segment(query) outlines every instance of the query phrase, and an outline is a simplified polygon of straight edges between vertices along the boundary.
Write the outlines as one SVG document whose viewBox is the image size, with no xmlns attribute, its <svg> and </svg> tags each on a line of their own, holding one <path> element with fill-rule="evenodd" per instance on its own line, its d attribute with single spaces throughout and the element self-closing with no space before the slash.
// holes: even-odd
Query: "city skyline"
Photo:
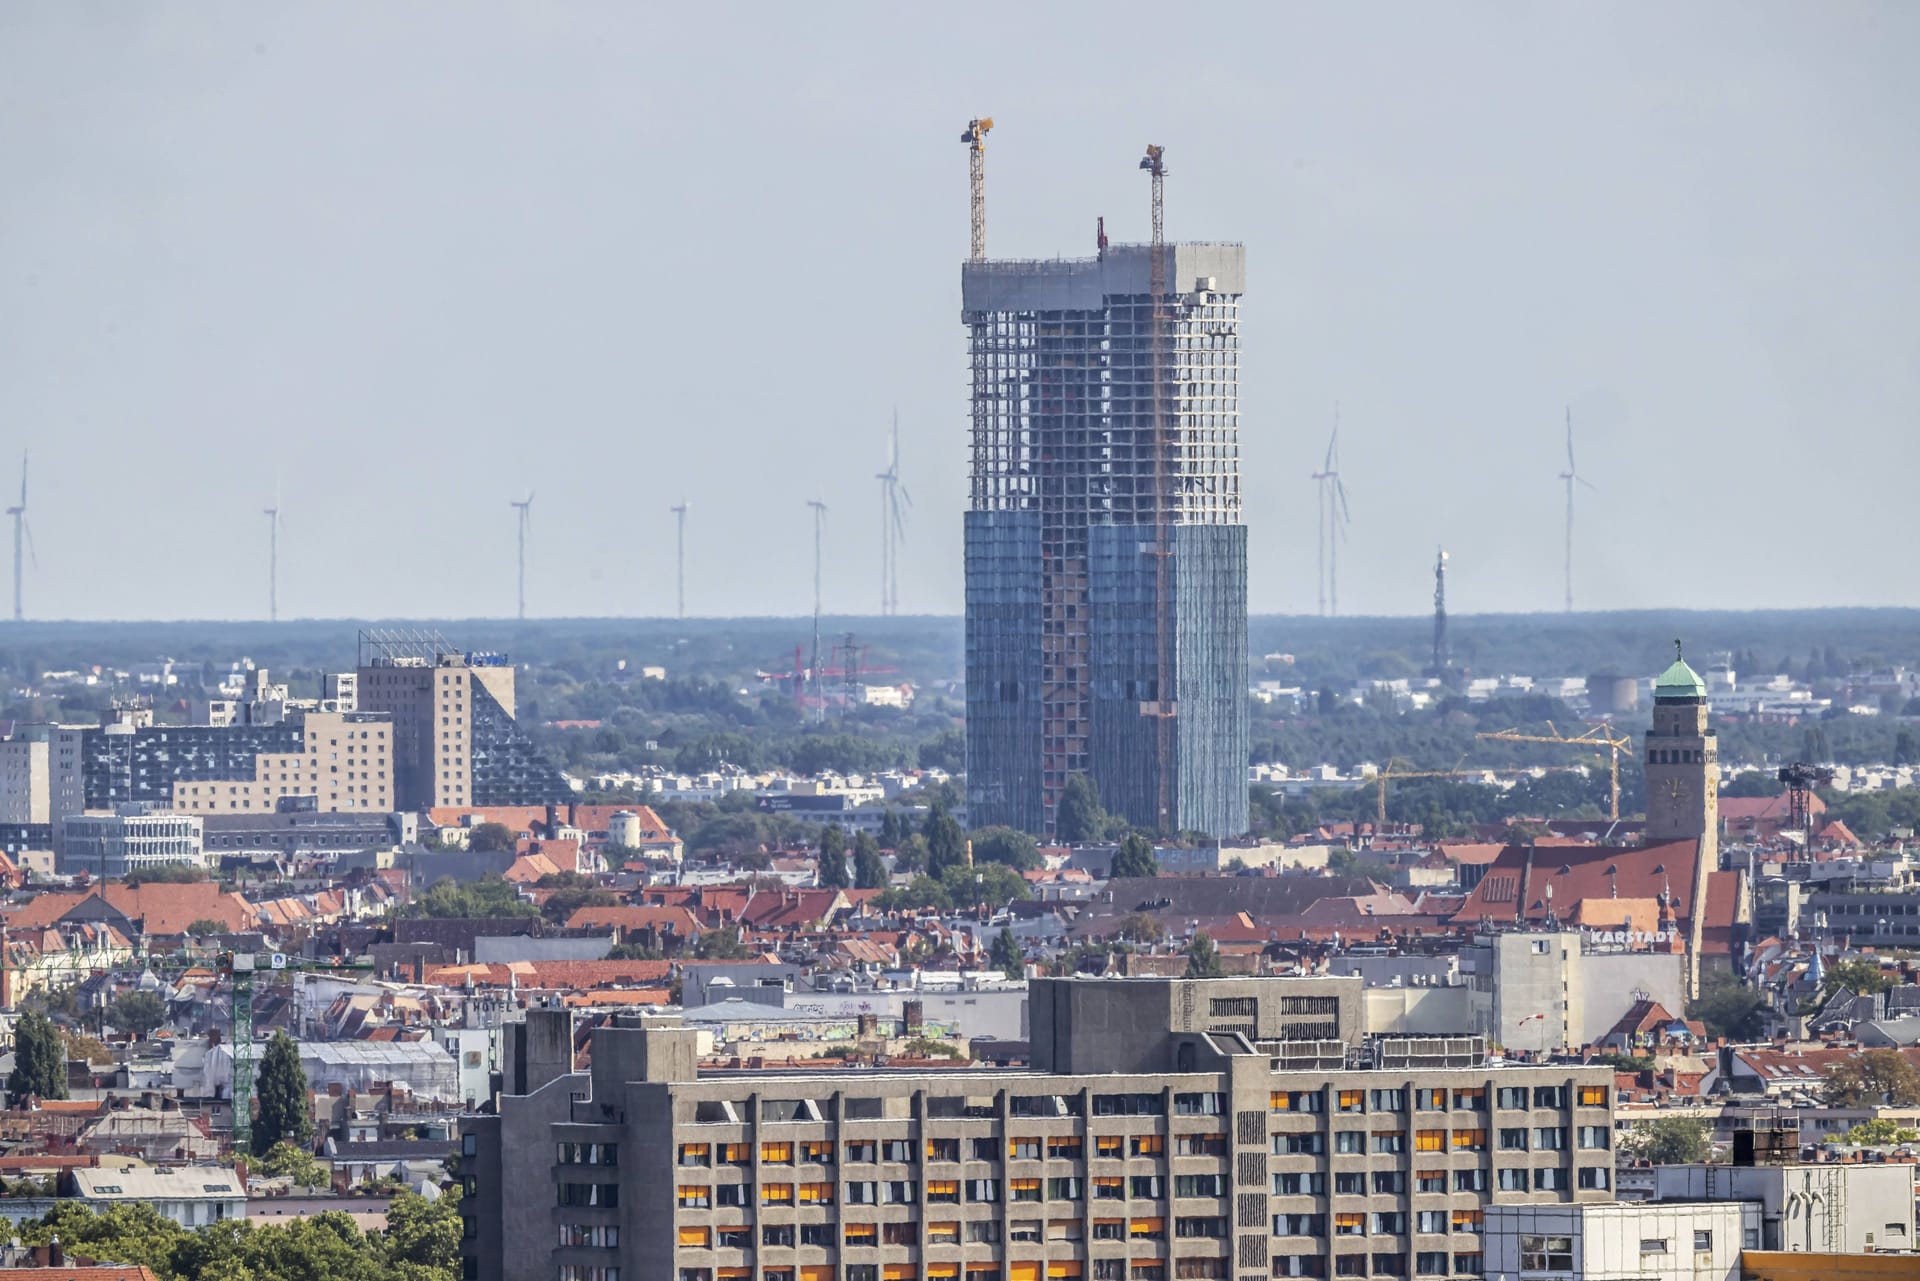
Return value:
<svg viewBox="0 0 1920 1281">
<path fill-rule="evenodd" d="M 510 501 L 538 489 L 543 519 L 527 553 L 530 616 L 671 616 L 675 591 L 673 502 L 689 501 L 686 608 L 691 616 L 801 616 L 812 599 L 807 498 L 866 513 L 897 402 L 914 534 L 900 547 L 901 613 L 959 614 L 967 416 L 954 264 L 966 256 L 966 172 L 956 126 L 995 115 L 987 193 L 993 254 L 1092 253 L 1096 216 L 1116 245 L 1148 238 L 1137 152 L 1151 138 L 1177 158 L 1167 215 L 1180 238 L 1241 238 L 1263 290 L 1247 311 L 1243 446 L 1251 613 L 1314 612 L 1313 480 L 1336 400 L 1354 521 L 1340 553 L 1343 614 L 1426 613 L 1433 545 L 1448 546 L 1453 614 L 1560 609 L 1565 412 L 1581 436 L 1580 608 L 1920 605 L 1920 584 L 1890 571 L 1915 408 L 1913 292 L 1920 259 L 1898 222 L 1920 172 L 1899 131 L 1915 105 L 1897 65 L 1917 18 L 1893 8 L 1826 14 L 1702 5 L 1648 28 L 1616 14 L 1455 11 L 1409 15 L 1387 42 L 1363 14 L 1237 10 L 1246 40 L 1170 33 L 1170 59 L 1204 69 L 1188 94 L 1116 109 L 1084 88 L 1129 42 L 1125 20 L 1090 24 L 1068 9 L 1036 15 L 1031 48 L 927 14 L 766 16 L 749 32 L 708 14 L 497 15 L 479 24 L 432 6 L 329 24 L 309 12 L 215 7 L 127 15 L 56 9 L 0 15 L 0 62 L 24 107 L 0 126 L 17 177 L 0 201 L 0 270 L 14 286 L 0 350 L 0 447 L 31 450 L 40 567 L 24 574 L 27 618 L 264 618 L 270 577 L 260 513 L 280 479 L 279 599 L 283 618 L 512 616 L 515 585 Z M 879 614 L 880 541 L 865 520 L 826 530 L 822 603 L 830 615 Z M 1802 495 L 1781 466 L 1831 440 L 1836 503 Z M 877 372 L 811 397 L 852 333 Z M 1820 501 L 1819 538 L 1754 533 L 1791 522 Z M 1686 574 L 1648 572 L 1680 546 L 1697 558 Z M 723 69 L 669 55 L 725 44 Z M 882 288 L 895 323 L 876 330 L 866 314 Z M 766 320 L 806 297 L 803 325 Z M 1040 56 L 1070 39 L 1084 61 Z"/>
</svg>

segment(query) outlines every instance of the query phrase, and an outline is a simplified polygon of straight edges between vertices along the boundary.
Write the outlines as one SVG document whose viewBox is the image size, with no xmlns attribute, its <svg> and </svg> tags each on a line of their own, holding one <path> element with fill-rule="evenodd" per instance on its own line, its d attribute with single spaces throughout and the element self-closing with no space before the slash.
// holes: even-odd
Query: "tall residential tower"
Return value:
<svg viewBox="0 0 1920 1281">
<path fill-rule="evenodd" d="M 1239 245 L 1171 244 L 1157 283 L 1150 246 L 1113 246 L 1086 260 L 970 261 L 963 266 L 963 320 L 969 331 L 972 408 L 970 499 L 965 519 L 968 802 L 970 822 L 1051 834 L 1059 799 L 1071 775 L 1090 776 L 1106 808 L 1142 828 L 1236 836 L 1248 828 L 1246 532 L 1241 522 L 1238 445 L 1238 303 L 1244 284 L 1244 249 Z"/>
</svg>

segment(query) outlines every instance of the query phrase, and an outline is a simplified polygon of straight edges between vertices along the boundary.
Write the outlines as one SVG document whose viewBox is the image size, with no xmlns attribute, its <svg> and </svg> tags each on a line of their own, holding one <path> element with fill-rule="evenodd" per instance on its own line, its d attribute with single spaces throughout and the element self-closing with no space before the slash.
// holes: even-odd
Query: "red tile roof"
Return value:
<svg viewBox="0 0 1920 1281">
<path fill-rule="evenodd" d="M 685 907 L 617 906 L 589 906 L 578 908 L 566 923 L 569 928 L 602 927 L 631 931 L 663 930 L 684 938 L 692 937 L 700 932 L 699 920 L 692 911 Z"/>
<path fill-rule="evenodd" d="M 1634 849 L 1508 846 L 1493 860 L 1453 920 L 1462 923 L 1481 921 L 1546 922 L 1549 902 L 1555 918 L 1565 922 L 1584 900 L 1615 898 L 1653 898 L 1670 893 L 1675 919 L 1687 919 L 1699 851 L 1697 840 L 1663 842 Z"/>
</svg>

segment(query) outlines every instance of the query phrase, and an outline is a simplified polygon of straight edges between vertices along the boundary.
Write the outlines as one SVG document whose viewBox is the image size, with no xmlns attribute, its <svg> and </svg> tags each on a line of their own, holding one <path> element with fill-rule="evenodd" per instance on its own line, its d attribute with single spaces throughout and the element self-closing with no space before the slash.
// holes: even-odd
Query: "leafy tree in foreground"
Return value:
<svg viewBox="0 0 1920 1281">
<path fill-rule="evenodd" d="M 1854 1107 L 1879 1105 L 1906 1106 L 1920 1105 L 1920 1072 L 1895 1049 L 1876 1049 L 1866 1051 L 1834 1064 L 1827 1070 L 1824 1098 L 1835 1106 Z"/>
<path fill-rule="evenodd" d="M 885 889 L 888 881 L 888 871 L 881 853 L 881 847 L 868 832 L 862 831 L 856 835 L 853 850 L 853 870 L 854 884 L 861 889 Z"/>
<path fill-rule="evenodd" d="M 1705 1122 L 1697 1119 L 1681 1117 L 1659 1119 L 1635 1126 L 1620 1142 L 1621 1150 L 1630 1157 L 1657 1165 L 1690 1164 L 1706 1162 L 1711 1159 L 1711 1147 Z"/>
<path fill-rule="evenodd" d="M 1186 978 L 1204 978 L 1221 976 L 1223 972 L 1219 956 L 1210 935 L 1205 930 L 1197 930 L 1187 950 Z"/>
<path fill-rule="evenodd" d="M 484 822 L 473 826 L 468 837 L 468 849 L 477 852 L 496 852 L 513 850 L 517 844 L 513 832 L 505 824 L 496 822 Z"/>
<path fill-rule="evenodd" d="M 156 993 L 142 990 L 128 992 L 118 997 L 109 1008 L 108 1019 L 115 1026 L 135 1036 L 145 1036 L 160 1027 L 166 1020 L 166 1004 Z"/>
<path fill-rule="evenodd" d="M 935 877 L 940 877 L 952 868 L 964 868 L 966 863 L 965 832 L 944 808 L 936 807 L 930 811 L 922 832 L 927 845 L 927 871 Z"/>
<path fill-rule="evenodd" d="M 1100 839 L 1105 829 L 1107 816 L 1101 805 L 1097 788 L 1091 778 L 1076 773 L 1068 778 L 1056 808 L 1055 823 L 1055 838 L 1063 845 L 1085 844 Z"/>
<path fill-rule="evenodd" d="M 303 1145 L 312 1139 L 313 1125 L 308 1086 L 299 1058 L 297 1044 L 284 1032 L 277 1032 L 269 1043 L 263 1056 L 255 1086 L 258 1107 L 251 1133 L 253 1155 L 264 1155 L 283 1140 Z"/>
<path fill-rule="evenodd" d="M 1877 1117 L 1853 1126 L 1844 1136 L 1847 1143 L 1859 1146 L 1887 1146 L 1905 1143 L 1920 1142 L 1920 1131 L 1902 1126 L 1890 1118 Z"/>
<path fill-rule="evenodd" d="M 1142 833 L 1135 831 L 1127 834 L 1111 863 L 1109 874 L 1111 879 L 1128 878 L 1147 878 L 1159 876 L 1159 866 L 1155 858 L 1151 841 Z"/>
<path fill-rule="evenodd" d="M 1009 928 L 1004 927 L 991 946 L 990 956 L 994 965 L 1001 970 L 1010 978 L 1018 979 L 1023 971 L 1023 957 L 1019 946 Z"/>
<path fill-rule="evenodd" d="M 817 881 L 822 888 L 844 889 L 850 884 L 844 831 L 837 825 L 830 824 L 822 829 L 818 844 Z"/>
<path fill-rule="evenodd" d="M 1763 1031 L 1765 1000 L 1761 993 L 1725 976 L 1707 981 L 1698 999 L 1687 1004 L 1685 1011 L 1687 1018 L 1703 1022 L 1710 1036 L 1738 1040 L 1752 1040 Z"/>
<path fill-rule="evenodd" d="M 1029 834 L 1007 826 L 991 826 L 972 833 L 975 864 L 992 863 L 1002 864 L 1019 871 L 1036 870 L 1041 864 L 1037 841 Z"/>
<path fill-rule="evenodd" d="M 37 1011 L 27 1010 L 20 1015 L 14 1030 L 15 1066 L 8 1079 L 7 1088 L 17 1105 L 29 1095 L 45 1099 L 63 1100 L 67 1098 L 66 1071 L 67 1053 L 65 1041 L 47 1016 Z"/>
</svg>

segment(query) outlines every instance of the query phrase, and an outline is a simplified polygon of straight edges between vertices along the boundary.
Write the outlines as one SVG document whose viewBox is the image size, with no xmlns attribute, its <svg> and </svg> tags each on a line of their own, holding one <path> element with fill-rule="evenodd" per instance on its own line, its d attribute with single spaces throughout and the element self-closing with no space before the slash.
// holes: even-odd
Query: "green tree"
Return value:
<svg viewBox="0 0 1920 1281">
<path fill-rule="evenodd" d="M 1159 868 L 1151 842 L 1147 836 L 1137 831 L 1131 831 L 1124 838 L 1110 865 L 1109 879 L 1136 878 L 1147 878 L 1159 876 Z"/>
<path fill-rule="evenodd" d="M 906 886 L 889 889 L 875 897 L 875 905 L 882 911 L 915 911 L 929 909 L 950 912 L 955 904 L 944 883 L 924 874 L 914 876 Z"/>
<path fill-rule="evenodd" d="M 68 1098 L 66 1078 L 67 1051 L 64 1040 L 46 1015 L 30 1009 L 21 1013 L 14 1030 L 15 1065 L 8 1079 L 7 1089 L 17 1106 L 29 1095 L 44 1099 L 63 1100 Z"/>
<path fill-rule="evenodd" d="M 562 871 L 542 876 L 535 884 L 536 888 L 552 891 L 538 909 L 543 918 L 555 924 L 564 924 L 579 908 L 616 905 L 619 900 L 590 877 L 575 871 Z"/>
<path fill-rule="evenodd" d="M 299 1187 L 326 1187 L 330 1181 L 327 1171 L 309 1150 L 297 1143 L 283 1139 L 272 1146 L 259 1160 L 257 1168 L 260 1174 L 273 1178 L 289 1178 Z"/>
<path fill-rule="evenodd" d="M 201 918 L 195 920 L 188 925 L 186 932 L 189 936 L 197 939 L 220 935 L 227 932 L 228 928 L 225 923 L 209 918 Z"/>
<path fill-rule="evenodd" d="M 166 1004 L 160 996 L 151 991 L 135 990 L 123 994 L 116 998 L 108 1010 L 108 1020 L 116 1027 L 136 1037 L 144 1037 L 165 1023 L 167 1016 Z"/>
<path fill-rule="evenodd" d="M 922 831 L 927 847 L 927 870 L 932 876 L 940 877 L 950 869 L 966 866 L 966 839 L 964 831 L 943 807 L 936 806 L 930 810 Z"/>
<path fill-rule="evenodd" d="M 883 815 L 879 835 L 879 846 L 883 849 L 896 849 L 906 835 L 905 823 L 897 810 L 889 808 Z"/>
<path fill-rule="evenodd" d="M 929 849 L 925 837 L 916 832 L 905 837 L 894 849 L 893 870 L 895 874 L 913 874 L 927 872 L 929 865 Z"/>
<path fill-rule="evenodd" d="M 1637 1124 L 1620 1141 L 1620 1150 L 1632 1159 L 1643 1160 L 1655 1165 L 1696 1164 L 1711 1160 L 1711 1147 L 1706 1123 L 1698 1118 L 1670 1117 Z"/>
<path fill-rule="evenodd" d="M 1732 1040 L 1750 1040 L 1760 1036 L 1764 1028 L 1765 999 L 1761 993 L 1727 976 L 1721 975 L 1709 979 L 1697 999 L 1688 1003 L 1685 1008 L 1686 1017 L 1704 1023 L 1710 1036 Z"/>
<path fill-rule="evenodd" d="M 1108 937 L 1113 940 L 1148 946 L 1162 942 L 1166 936 L 1166 930 L 1155 918 L 1145 913 L 1135 911 L 1119 919 Z"/>
<path fill-rule="evenodd" d="M 998 863 L 1023 871 L 1037 870 L 1042 863 L 1035 837 L 1007 826 L 991 826 L 974 832 L 971 837 L 975 863 Z"/>
<path fill-rule="evenodd" d="M 752 949 L 742 940 L 740 930 L 735 926 L 729 925 L 702 932 L 695 940 L 693 951 L 696 960 L 740 960 L 753 955 Z"/>
<path fill-rule="evenodd" d="M 257 1156 L 265 1154 L 283 1140 L 303 1144 L 312 1140 L 313 1124 L 307 1081 L 300 1062 L 297 1043 L 284 1032 L 276 1032 L 262 1057 L 255 1085 L 257 1112 L 251 1130 L 252 1152 Z"/>
<path fill-rule="evenodd" d="M 1834 1063 L 1827 1071 L 1823 1094 L 1828 1103 L 1843 1107 L 1886 1105 L 1902 1107 L 1920 1105 L 1920 1073 L 1896 1049 L 1873 1049 Z"/>
<path fill-rule="evenodd" d="M 888 881 L 887 867 L 881 853 L 881 847 L 870 833 L 861 830 L 855 837 L 853 848 L 853 870 L 854 884 L 860 889 L 884 889 Z"/>
<path fill-rule="evenodd" d="M 991 944 L 990 957 L 994 965 L 1005 973 L 1009 978 L 1018 979 L 1023 972 L 1023 958 L 1021 950 L 1010 929 L 1005 926 Z"/>
<path fill-rule="evenodd" d="M 468 835 L 468 849 L 477 852 L 492 852 L 513 851 L 517 846 L 517 840 L 512 830 L 500 822 L 483 822 L 472 827 Z"/>
<path fill-rule="evenodd" d="M 1220 976 L 1223 972 L 1219 956 L 1210 935 L 1204 930 L 1197 930 L 1186 951 L 1187 962 L 1186 978 L 1204 978 Z"/>
<path fill-rule="evenodd" d="M 500 876 L 490 875 L 463 886 L 444 876 L 433 883 L 413 905 L 414 912 L 420 916 L 455 919 L 528 916 L 539 915 L 539 909 L 533 904 L 520 898 L 518 888 Z"/>
<path fill-rule="evenodd" d="M 1823 999 L 1837 991 L 1846 991 L 1861 995 L 1876 995 L 1891 989 L 1894 979 L 1874 961 L 1857 957 L 1837 961 L 1828 970 L 1823 991 Z"/>
<path fill-rule="evenodd" d="M 849 886 L 849 870 L 846 855 L 846 840 L 844 831 L 837 825 L 829 824 L 822 829 L 818 846 L 817 879 L 820 887 L 839 889 Z"/>
<path fill-rule="evenodd" d="M 1920 1142 L 1920 1131 L 1901 1126 L 1891 1118 L 1877 1117 L 1853 1126 L 1844 1136 L 1845 1142 L 1852 1145 L 1878 1147 L 1898 1144 Z"/>
<path fill-rule="evenodd" d="M 950 868 L 937 879 L 954 906 L 978 906 L 982 904 L 1000 904 L 1029 897 L 1030 891 L 1023 878 L 1011 868 L 997 864 L 982 864 L 970 869 L 963 864 Z"/>
<path fill-rule="evenodd" d="M 1055 819 L 1055 837 L 1062 845 L 1081 845 L 1102 839 L 1106 827 L 1107 815 L 1101 805 L 1096 784 L 1088 775 L 1074 774 L 1068 778 L 1056 808 Z"/>
<path fill-rule="evenodd" d="M 404 1191 L 395 1195 L 389 1206 L 384 1244 L 384 1256 L 389 1265 L 397 1268 L 399 1276 L 407 1278 L 442 1278 L 451 1281 L 459 1275 L 460 1261 L 459 1252 L 462 1230 L 456 1198 L 445 1195 L 432 1203 L 413 1193 Z"/>
</svg>

